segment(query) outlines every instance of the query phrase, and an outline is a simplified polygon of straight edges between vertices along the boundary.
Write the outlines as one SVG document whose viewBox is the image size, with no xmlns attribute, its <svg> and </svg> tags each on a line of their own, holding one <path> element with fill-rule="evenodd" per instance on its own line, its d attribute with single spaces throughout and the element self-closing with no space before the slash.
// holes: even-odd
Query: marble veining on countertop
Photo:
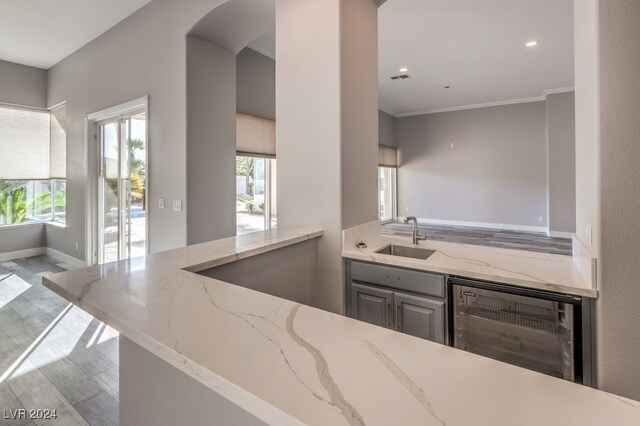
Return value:
<svg viewBox="0 0 640 426">
<path fill-rule="evenodd" d="M 422 260 L 374 253 L 380 248 L 390 243 L 407 246 L 413 246 L 409 237 L 381 235 L 378 221 L 343 231 L 343 257 L 360 260 L 465 277 L 578 296 L 597 297 L 597 291 L 594 285 L 586 280 L 570 256 L 491 247 L 429 240 L 419 242 L 419 247 L 437 251 L 426 260 Z M 366 243 L 367 248 L 357 248 L 356 243 L 362 240 Z"/>
<path fill-rule="evenodd" d="M 421 339 L 203 276 L 184 269 L 233 255 L 234 246 L 240 257 L 318 236 L 320 231 L 279 229 L 215 242 L 51 276 L 46 279 L 46 285 L 119 331 L 128 338 L 269 424 L 350 425 L 524 425 L 640 425 L 640 403 Z"/>
</svg>

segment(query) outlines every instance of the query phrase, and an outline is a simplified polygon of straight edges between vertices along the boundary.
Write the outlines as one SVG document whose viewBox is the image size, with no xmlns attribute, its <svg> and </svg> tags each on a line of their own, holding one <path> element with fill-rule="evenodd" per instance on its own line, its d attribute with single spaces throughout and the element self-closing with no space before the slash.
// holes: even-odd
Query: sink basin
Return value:
<svg viewBox="0 0 640 426">
<path fill-rule="evenodd" d="M 435 253 L 435 250 L 424 249 L 420 248 L 403 246 L 389 244 L 375 251 L 375 253 L 403 257 L 425 260 Z"/>
</svg>

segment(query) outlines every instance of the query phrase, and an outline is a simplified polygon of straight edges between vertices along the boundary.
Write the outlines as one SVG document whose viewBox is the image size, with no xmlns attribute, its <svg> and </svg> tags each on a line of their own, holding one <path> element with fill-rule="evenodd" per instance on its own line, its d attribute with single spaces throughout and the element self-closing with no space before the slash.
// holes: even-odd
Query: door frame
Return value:
<svg viewBox="0 0 640 426">
<path fill-rule="evenodd" d="M 147 178 L 146 186 L 147 194 L 145 198 L 145 213 L 146 253 L 150 253 L 150 238 L 149 233 L 151 214 L 149 209 L 151 168 L 149 162 L 150 143 L 149 128 L 149 95 L 145 96 L 102 110 L 89 114 L 85 117 L 86 176 L 85 197 L 85 257 L 87 266 L 97 265 L 98 261 L 98 247 L 99 241 L 98 234 L 99 220 L 98 215 L 99 211 L 98 204 L 99 189 L 98 191 L 100 166 L 99 155 L 99 123 L 108 120 L 116 119 L 121 116 L 125 116 L 135 112 L 145 112 L 145 158 Z"/>
</svg>

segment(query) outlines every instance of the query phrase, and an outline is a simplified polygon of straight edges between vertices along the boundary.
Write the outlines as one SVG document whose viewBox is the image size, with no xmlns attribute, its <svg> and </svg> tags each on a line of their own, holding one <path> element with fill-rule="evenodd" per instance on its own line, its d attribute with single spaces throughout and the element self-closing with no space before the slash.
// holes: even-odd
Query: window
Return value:
<svg viewBox="0 0 640 426">
<path fill-rule="evenodd" d="M 277 223 L 276 198 L 275 121 L 244 114 L 237 114 L 236 128 L 237 132 L 236 149 L 237 153 L 236 162 L 236 235 L 275 228 Z"/>
<path fill-rule="evenodd" d="M 55 222 L 66 223 L 66 180 L 62 179 L 55 179 L 51 181 L 52 183 L 52 196 L 53 216 L 52 220 Z"/>
<path fill-rule="evenodd" d="M 236 221 L 237 235 L 268 229 L 275 228 L 277 223 L 275 201 L 275 190 L 276 160 L 263 157 L 236 156 Z"/>
<path fill-rule="evenodd" d="M 379 207 L 380 219 L 383 223 L 395 220 L 396 216 L 396 175 L 397 171 L 396 168 L 388 167 L 379 167 Z"/>
<path fill-rule="evenodd" d="M 379 146 L 379 165 L 378 176 L 379 198 L 379 215 L 381 222 L 386 223 L 395 220 L 397 216 L 396 206 L 397 202 L 397 150 L 391 147 Z"/>
<path fill-rule="evenodd" d="M 65 221 L 66 191 L 65 175 L 66 139 L 66 107 L 62 105 L 49 111 L 5 106 L 0 106 L 0 226 L 34 222 Z"/>
</svg>

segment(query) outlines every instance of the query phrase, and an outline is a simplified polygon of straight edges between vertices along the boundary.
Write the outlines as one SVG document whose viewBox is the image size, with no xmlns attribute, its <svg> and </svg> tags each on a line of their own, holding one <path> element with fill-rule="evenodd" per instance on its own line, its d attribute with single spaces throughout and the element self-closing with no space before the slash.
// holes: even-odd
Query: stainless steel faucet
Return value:
<svg viewBox="0 0 640 426">
<path fill-rule="evenodd" d="M 404 218 L 404 223 L 407 224 L 411 221 L 413 221 L 412 242 L 414 245 L 418 245 L 420 240 L 426 240 L 427 236 L 420 233 L 418 229 L 418 223 L 417 218 L 413 216 L 409 216 Z"/>
</svg>

